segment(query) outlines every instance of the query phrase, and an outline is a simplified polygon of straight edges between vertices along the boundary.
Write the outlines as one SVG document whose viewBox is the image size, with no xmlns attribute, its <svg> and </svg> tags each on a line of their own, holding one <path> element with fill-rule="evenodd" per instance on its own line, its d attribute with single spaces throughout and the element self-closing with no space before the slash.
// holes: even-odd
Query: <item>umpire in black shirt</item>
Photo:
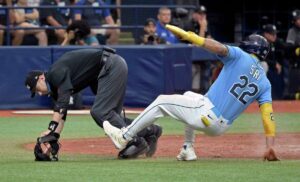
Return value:
<svg viewBox="0 0 300 182">
<path fill-rule="evenodd" d="M 48 130 L 42 133 L 42 137 L 38 138 L 37 146 L 43 143 L 57 143 L 65 123 L 70 97 L 71 95 L 78 92 L 89 86 L 95 95 L 95 100 L 90 112 L 93 118 L 101 128 L 103 121 L 107 120 L 113 125 L 119 128 L 125 127 L 131 122 L 127 119 L 122 117 L 121 114 L 126 89 L 127 75 L 128 72 L 127 65 L 124 59 L 115 53 L 115 50 L 106 47 L 103 49 L 84 49 L 67 52 L 54 63 L 50 68 L 48 72 L 39 71 L 37 70 L 29 72 L 26 78 L 25 85 L 31 92 L 32 98 L 36 93 L 40 95 L 50 95 L 54 101 L 54 112 L 52 120 L 49 124 Z M 139 137 L 123 151 L 119 153 L 119 158 L 129 158 L 136 157 L 141 154 L 146 152 L 146 155 L 151 156 L 154 154 L 158 137 L 161 135 L 161 127 L 154 125 L 150 125 L 147 129 L 140 133 Z M 45 150 L 39 153 L 46 154 Z M 36 159 L 39 158 L 36 154 Z"/>
</svg>

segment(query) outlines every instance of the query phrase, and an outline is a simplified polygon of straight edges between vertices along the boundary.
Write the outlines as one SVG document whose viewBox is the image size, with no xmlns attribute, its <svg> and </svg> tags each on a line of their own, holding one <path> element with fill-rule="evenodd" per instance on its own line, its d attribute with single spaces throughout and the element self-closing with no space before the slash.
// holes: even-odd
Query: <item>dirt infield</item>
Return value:
<svg viewBox="0 0 300 182">
<path fill-rule="evenodd" d="M 202 135 L 198 135 L 195 146 L 196 151 L 199 157 L 206 158 L 261 158 L 263 154 L 265 145 L 265 139 L 264 135 L 254 134 L 228 134 L 218 137 L 210 137 Z M 117 151 L 111 142 L 108 138 L 89 138 L 91 139 L 62 140 L 62 152 L 68 154 L 68 153 L 77 154 L 92 154 L 106 156 L 117 156 Z M 300 133 L 287 133 L 285 134 L 281 133 L 277 135 L 276 141 L 277 151 L 280 157 L 284 159 L 300 159 Z M 183 142 L 183 136 L 163 136 L 159 141 L 158 151 L 155 155 L 157 157 L 176 156 Z M 300 101 L 275 101 L 273 104 L 274 112 L 291 113 L 300 113 Z M 32 115 L 27 115 L 15 114 L 10 111 L 0 111 L 0 117 L 20 117 L 27 116 L 32 117 Z M 248 113 L 255 113 L 259 112 L 258 105 L 255 103 L 250 105 L 245 112 Z M 27 150 L 32 150 L 34 145 L 33 143 L 24 145 Z"/>
<path fill-rule="evenodd" d="M 210 137 L 198 134 L 195 146 L 196 152 L 200 158 L 261 158 L 263 154 L 265 145 L 264 135 L 256 134 L 228 134 L 218 137 Z M 117 151 L 111 142 L 108 138 L 89 138 L 91 139 L 62 140 L 62 152 L 65 154 L 91 154 L 105 156 L 117 156 Z M 282 159 L 300 159 L 300 133 L 289 134 L 278 134 L 276 139 L 277 151 L 279 155 Z M 184 140 L 182 136 L 164 136 L 159 139 L 158 149 L 154 157 L 175 157 L 178 153 L 181 146 Z M 32 150 L 34 145 L 33 143 L 24 145 L 27 150 Z"/>
</svg>

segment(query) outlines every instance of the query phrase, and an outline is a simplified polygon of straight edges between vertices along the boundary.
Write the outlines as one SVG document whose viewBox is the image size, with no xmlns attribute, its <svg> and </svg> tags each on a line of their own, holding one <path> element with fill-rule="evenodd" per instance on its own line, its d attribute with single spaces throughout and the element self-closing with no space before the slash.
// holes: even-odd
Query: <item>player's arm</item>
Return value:
<svg viewBox="0 0 300 182">
<path fill-rule="evenodd" d="M 187 32 L 175 26 L 167 24 L 166 27 L 166 28 L 179 37 L 184 40 L 188 41 L 209 51 L 220 56 L 226 56 L 228 55 L 228 51 L 227 47 L 223 44 L 215 40 L 202 37 L 199 36 L 193 32 Z"/>
<path fill-rule="evenodd" d="M 263 123 L 264 128 L 266 137 L 270 137 L 274 138 L 275 136 L 275 129 L 276 129 L 274 120 L 273 115 L 273 111 L 272 104 L 270 103 L 265 103 L 261 105 L 260 104 L 260 109 L 262 117 Z"/>
<path fill-rule="evenodd" d="M 262 117 L 263 124 L 266 137 L 266 150 L 264 156 L 264 160 L 275 161 L 279 160 L 276 155 L 274 149 L 275 141 L 275 137 L 276 127 L 275 122 L 273 116 L 273 111 L 272 104 L 270 103 L 265 103 L 261 105 L 260 104 L 260 109 Z"/>
</svg>

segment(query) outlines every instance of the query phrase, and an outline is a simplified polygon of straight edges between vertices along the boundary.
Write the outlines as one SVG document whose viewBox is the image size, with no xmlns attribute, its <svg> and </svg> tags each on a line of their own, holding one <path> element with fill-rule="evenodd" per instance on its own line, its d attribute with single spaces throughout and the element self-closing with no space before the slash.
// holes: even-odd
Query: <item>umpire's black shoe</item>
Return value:
<svg viewBox="0 0 300 182">
<path fill-rule="evenodd" d="M 130 141 L 124 149 L 119 152 L 118 157 L 120 159 L 132 159 L 136 158 L 140 155 L 142 155 L 149 151 L 149 147 L 145 139 L 141 137 L 134 137 L 133 140 Z"/>
<path fill-rule="evenodd" d="M 149 148 L 147 152 L 146 153 L 146 157 L 151 157 L 155 154 L 157 147 L 158 138 L 161 136 L 162 132 L 162 127 L 161 127 L 157 125 L 152 125 L 153 128 L 151 129 L 154 129 L 153 135 L 149 136 L 145 138 L 149 146 Z"/>
</svg>

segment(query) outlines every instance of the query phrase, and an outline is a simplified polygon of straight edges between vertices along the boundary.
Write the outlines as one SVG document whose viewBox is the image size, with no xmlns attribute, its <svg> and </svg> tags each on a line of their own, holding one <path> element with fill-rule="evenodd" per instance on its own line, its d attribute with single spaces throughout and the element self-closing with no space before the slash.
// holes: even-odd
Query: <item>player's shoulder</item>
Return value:
<svg viewBox="0 0 300 182">
<path fill-rule="evenodd" d="M 236 59 L 248 57 L 251 55 L 241 49 L 240 47 L 232 45 L 226 45 L 226 46 L 228 50 L 229 55 L 234 58 L 238 58 Z"/>
<path fill-rule="evenodd" d="M 243 51 L 240 47 L 233 45 L 229 45 L 227 44 L 225 45 L 229 51 L 243 52 Z"/>
</svg>

